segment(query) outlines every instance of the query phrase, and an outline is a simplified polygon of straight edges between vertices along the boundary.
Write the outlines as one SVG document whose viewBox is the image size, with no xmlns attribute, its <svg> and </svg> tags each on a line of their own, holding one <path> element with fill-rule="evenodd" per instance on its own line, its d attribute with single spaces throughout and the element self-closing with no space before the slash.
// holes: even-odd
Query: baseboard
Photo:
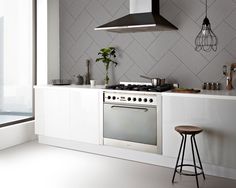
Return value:
<svg viewBox="0 0 236 188">
<path fill-rule="evenodd" d="M 34 121 L 28 121 L 30 122 L 26 122 L 9 126 L 0 128 L 0 150 L 14 146 L 20 144 L 36 139 L 36 135 L 34 133 Z"/>
<path fill-rule="evenodd" d="M 96 145 L 66 140 L 42 136 L 39 136 L 39 143 L 45 144 L 58 147 L 80 151 L 94 154 L 107 156 L 121 159 L 133 161 L 165 167 L 172 168 L 175 166 L 176 159 L 174 158 L 169 157 L 161 155 L 143 152 L 108 146 L 100 145 Z M 208 164 L 203 163 L 203 166 L 205 174 L 210 175 L 227 178 L 236 180 L 236 169 L 232 169 L 214 165 Z M 191 161 L 187 161 L 185 162 L 190 162 L 191 164 Z"/>
</svg>

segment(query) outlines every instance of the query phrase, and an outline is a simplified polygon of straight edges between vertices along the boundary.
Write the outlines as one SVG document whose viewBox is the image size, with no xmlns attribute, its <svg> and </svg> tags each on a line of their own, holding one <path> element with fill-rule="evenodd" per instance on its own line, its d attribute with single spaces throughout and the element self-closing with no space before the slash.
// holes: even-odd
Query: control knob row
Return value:
<svg viewBox="0 0 236 188">
<path fill-rule="evenodd" d="M 148 99 L 146 98 L 143 99 L 141 98 L 136 99 L 138 98 L 134 97 L 133 99 L 130 97 L 128 97 L 127 100 L 129 101 L 133 100 L 135 102 L 138 100 L 139 102 L 143 102 L 142 101 L 146 103 L 147 101 L 148 103 Z M 112 100 L 110 99 L 114 100 L 117 98 L 114 96 L 108 96 L 108 98 L 107 96 L 108 100 Z M 152 103 L 153 103 L 153 99 L 149 99 L 149 102 Z"/>
<path fill-rule="evenodd" d="M 148 102 L 148 99 L 147 98 L 141 99 L 143 98 L 138 98 L 139 103 L 140 102 L 144 101 L 142 102 Z M 137 98 L 134 97 L 133 100 L 135 103 L 137 100 Z M 131 97 L 128 97 L 127 100 L 130 101 L 132 100 Z M 149 99 L 149 102 L 152 103 L 153 103 L 153 99 Z"/>
<path fill-rule="evenodd" d="M 114 95 L 113 97 L 109 96 L 107 97 L 110 101 L 111 97 L 114 101 L 116 98 Z"/>
</svg>

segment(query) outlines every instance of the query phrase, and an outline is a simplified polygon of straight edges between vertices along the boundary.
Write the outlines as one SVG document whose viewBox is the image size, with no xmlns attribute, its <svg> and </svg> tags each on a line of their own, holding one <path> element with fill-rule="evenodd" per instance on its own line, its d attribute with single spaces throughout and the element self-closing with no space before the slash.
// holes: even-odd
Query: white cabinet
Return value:
<svg viewBox="0 0 236 188">
<path fill-rule="evenodd" d="M 187 125 L 185 124 L 196 125 L 201 127 L 205 130 L 203 132 L 196 136 L 196 139 L 200 153 L 202 161 L 206 163 L 212 164 L 225 167 L 236 168 L 236 159 L 235 161 L 236 150 L 235 146 L 236 140 L 236 124 L 235 126 L 236 118 L 235 114 L 236 108 L 236 100 L 228 100 L 192 97 L 174 96 L 163 96 L 163 155 L 172 157 L 176 158 L 178 150 L 180 145 L 181 137 L 174 129 L 175 126 L 180 125 Z M 186 158 L 191 160 L 192 158 L 189 142 L 191 141 L 189 139 L 186 148 Z"/>
<path fill-rule="evenodd" d="M 64 88 L 53 87 L 37 88 L 36 86 L 35 93 L 35 117 L 36 125 L 35 130 L 36 134 L 51 137 L 52 137 L 95 144 L 99 144 L 100 116 L 101 107 L 100 103 L 101 103 L 100 97 L 102 96 L 102 92 L 96 89 Z"/>
<path fill-rule="evenodd" d="M 66 139 L 68 138 L 69 118 L 69 92 L 68 90 L 58 89 L 43 89 L 39 88 L 41 89 L 36 89 L 35 96 L 35 112 L 36 128 L 35 130 L 36 134 Z"/>
<path fill-rule="evenodd" d="M 100 112 L 100 93 L 99 91 L 90 89 L 91 90 L 80 90 L 74 89 L 70 91 L 70 114 L 69 118 L 70 122 L 69 127 L 69 135 L 70 139 L 77 141 L 86 142 L 88 143 L 99 144 L 99 134 Z"/>
</svg>

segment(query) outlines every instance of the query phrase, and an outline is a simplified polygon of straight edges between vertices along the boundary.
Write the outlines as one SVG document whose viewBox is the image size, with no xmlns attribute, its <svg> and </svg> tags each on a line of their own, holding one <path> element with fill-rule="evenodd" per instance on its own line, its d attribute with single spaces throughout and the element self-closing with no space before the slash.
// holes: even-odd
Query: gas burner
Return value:
<svg viewBox="0 0 236 188">
<path fill-rule="evenodd" d="M 173 85 L 171 84 L 166 84 L 159 86 L 155 86 L 143 84 L 144 85 L 132 84 L 117 84 L 119 85 L 114 85 L 106 86 L 106 89 L 117 90 L 123 90 L 134 91 L 138 91 L 155 92 L 163 92 L 169 90 L 173 88 Z"/>
</svg>

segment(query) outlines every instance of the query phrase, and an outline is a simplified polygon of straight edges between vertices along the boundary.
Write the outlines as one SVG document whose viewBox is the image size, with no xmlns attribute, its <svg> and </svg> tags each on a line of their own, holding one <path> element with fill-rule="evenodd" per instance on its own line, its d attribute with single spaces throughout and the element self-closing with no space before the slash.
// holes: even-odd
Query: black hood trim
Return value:
<svg viewBox="0 0 236 188">
<path fill-rule="evenodd" d="M 171 23 L 166 19 L 159 14 L 159 0 L 152 0 L 152 5 L 153 7 L 152 12 L 146 13 L 144 13 L 130 14 L 120 18 L 108 23 L 95 28 L 95 30 L 106 30 L 108 31 L 121 33 L 128 32 L 150 31 L 160 31 L 173 30 L 177 30 L 178 28 Z"/>
</svg>

